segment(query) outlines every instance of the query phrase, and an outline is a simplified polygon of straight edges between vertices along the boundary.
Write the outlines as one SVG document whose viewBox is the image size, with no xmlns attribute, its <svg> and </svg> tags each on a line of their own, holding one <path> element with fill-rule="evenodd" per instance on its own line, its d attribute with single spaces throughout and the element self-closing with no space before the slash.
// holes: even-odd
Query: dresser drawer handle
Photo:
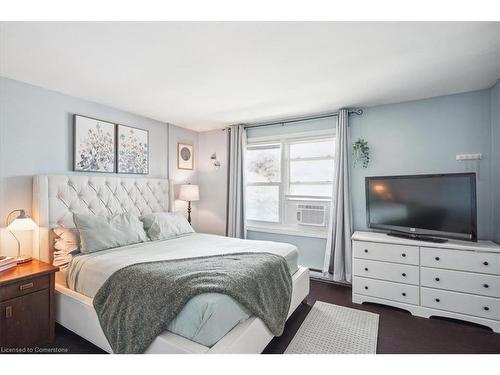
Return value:
<svg viewBox="0 0 500 375">
<path fill-rule="evenodd" d="M 436 282 L 439 282 L 440 280 L 439 276 L 438 278 L 437 276 L 435 279 Z"/>
<path fill-rule="evenodd" d="M 489 311 L 489 307 L 485 306 L 484 309 L 485 311 Z"/>
<path fill-rule="evenodd" d="M 32 288 L 34 285 L 34 283 L 33 282 L 29 282 L 31 283 L 24 284 L 19 287 L 20 292 L 21 291 Z"/>
<path fill-rule="evenodd" d="M 402 296 L 406 296 L 406 293 L 404 292 L 403 291 Z"/>
<path fill-rule="evenodd" d="M 368 290 L 368 286 L 365 286 L 364 289 L 367 290 Z"/>
<path fill-rule="evenodd" d="M 365 267 L 364 270 L 367 271 L 368 271 L 368 268 Z"/>
<path fill-rule="evenodd" d="M 405 277 L 406 277 L 406 273 L 402 273 L 402 276 Z"/>
<path fill-rule="evenodd" d="M 363 252 L 368 253 L 368 250 L 366 249 L 363 250 L 365 251 Z"/>
<path fill-rule="evenodd" d="M 439 300 L 441 299 L 437 298 L 434 300 L 439 303 L 441 301 Z"/>
<path fill-rule="evenodd" d="M 5 318 L 11 318 L 12 316 L 12 306 L 7 306 L 5 310 Z"/>
<path fill-rule="evenodd" d="M 440 260 L 440 257 L 435 257 L 435 260 L 438 261 Z"/>
<path fill-rule="evenodd" d="M 489 288 L 489 285 L 487 284 L 483 284 L 484 289 L 485 288 Z"/>
<path fill-rule="evenodd" d="M 483 263 L 484 266 L 488 266 L 490 264 L 486 261 L 484 262 Z"/>
<path fill-rule="evenodd" d="M 402 253 L 402 257 L 406 257 L 406 254 L 404 253 Z"/>
</svg>

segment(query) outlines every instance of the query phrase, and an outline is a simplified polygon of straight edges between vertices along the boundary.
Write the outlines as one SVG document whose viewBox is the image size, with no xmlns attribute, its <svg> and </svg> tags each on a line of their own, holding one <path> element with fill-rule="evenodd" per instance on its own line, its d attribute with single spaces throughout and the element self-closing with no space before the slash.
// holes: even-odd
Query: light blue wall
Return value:
<svg viewBox="0 0 500 375">
<path fill-rule="evenodd" d="M 135 126 L 149 131 L 150 153 L 149 177 L 167 177 L 169 173 L 174 182 L 181 183 L 185 181 L 196 182 L 195 171 L 183 172 L 175 167 L 177 141 L 188 142 L 197 147 L 198 133 L 161 122 L 96 103 L 65 95 L 60 93 L 14 80 L 0 77 L 0 221 L 0 253 L 7 253 L 15 247 L 10 235 L 2 236 L 3 221 L 8 212 L 17 208 L 25 208 L 31 211 L 32 203 L 32 176 L 36 174 L 51 173 L 72 173 L 73 137 L 73 114 L 79 114 L 126 125 Z M 193 218 L 196 223 L 196 211 L 193 211 Z M 168 160 L 172 161 L 169 172 Z"/>
<path fill-rule="evenodd" d="M 364 180 L 366 176 L 410 174 L 465 172 L 468 165 L 470 171 L 475 171 L 475 162 L 456 162 L 455 155 L 461 153 L 483 153 L 483 159 L 480 163 L 479 176 L 477 183 L 478 213 L 478 238 L 491 239 L 492 224 L 490 167 L 491 163 L 490 89 L 461 94 L 439 97 L 423 100 L 366 108 L 362 116 L 351 116 L 351 136 L 353 143 L 359 136 L 367 140 L 371 151 L 371 159 L 368 168 L 357 167 L 353 168 L 351 178 L 354 225 L 355 229 L 366 229 L 366 222 Z"/>
<path fill-rule="evenodd" d="M 499 165 L 500 139 L 499 110 L 500 89 L 498 83 L 493 90 L 485 90 L 408 102 L 365 108 L 362 116 L 350 116 L 351 138 L 352 142 L 361 137 L 368 141 L 371 151 L 371 160 L 368 168 L 352 167 L 351 178 L 354 230 L 366 230 L 366 225 L 364 180 L 366 176 L 405 174 L 442 173 L 476 171 L 476 162 L 456 162 L 455 155 L 461 153 L 483 153 L 483 159 L 480 163 L 477 185 L 478 209 L 478 237 L 484 239 L 492 239 L 495 231 L 497 242 L 500 238 L 500 204 L 499 200 L 500 184 L 500 169 Z M 255 239 L 266 239 L 293 243 L 298 246 L 301 259 L 308 265 L 314 268 L 321 264 L 325 246 L 325 240 L 302 237 L 253 232 L 249 235 Z M 255 130 L 248 136 L 261 136 L 275 134 L 284 128 L 277 126 Z M 333 120 L 328 120 L 309 125 L 309 129 L 321 129 L 334 125 Z M 492 209 L 492 199 L 495 203 L 495 210 Z"/>
<path fill-rule="evenodd" d="M 491 136 L 492 144 L 492 166 L 491 164 L 492 182 L 493 218 L 493 223 L 492 236 L 495 241 L 500 244 L 500 81 L 491 89 L 491 126 L 492 132 Z"/>
<path fill-rule="evenodd" d="M 299 255 L 298 263 L 302 265 L 305 265 L 312 269 L 321 270 L 323 266 L 324 255 L 325 253 L 326 240 L 321 238 L 317 238 L 301 236 L 288 235 L 251 231 L 247 231 L 247 239 L 263 240 L 289 243 L 297 246 Z"/>
</svg>

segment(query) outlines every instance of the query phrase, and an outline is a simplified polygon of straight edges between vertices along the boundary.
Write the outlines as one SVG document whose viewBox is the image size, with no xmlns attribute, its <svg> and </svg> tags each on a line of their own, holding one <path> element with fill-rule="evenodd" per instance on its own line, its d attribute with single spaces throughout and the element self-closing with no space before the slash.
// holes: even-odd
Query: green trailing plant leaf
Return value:
<svg viewBox="0 0 500 375">
<path fill-rule="evenodd" d="M 368 142 L 361 138 L 359 138 L 353 145 L 353 157 L 354 165 L 361 164 L 363 168 L 367 168 L 370 160 L 370 149 L 368 145 Z"/>
</svg>

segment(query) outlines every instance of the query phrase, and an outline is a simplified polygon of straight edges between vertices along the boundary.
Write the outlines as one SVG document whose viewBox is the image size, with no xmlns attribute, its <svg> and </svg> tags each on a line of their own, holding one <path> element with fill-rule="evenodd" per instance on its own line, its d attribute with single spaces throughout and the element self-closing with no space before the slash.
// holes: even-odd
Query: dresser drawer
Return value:
<svg viewBox="0 0 500 375">
<path fill-rule="evenodd" d="M 454 312 L 496 320 L 500 320 L 500 299 L 455 292 L 427 288 L 421 287 L 421 296 L 422 306 L 430 308 Z"/>
<path fill-rule="evenodd" d="M 467 251 L 448 249 L 439 249 L 435 248 L 421 247 L 421 265 L 427 267 L 443 268 L 448 269 L 475 272 L 498 275 L 500 275 L 500 254 L 494 253 L 486 253 L 471 251 Z"/>
<path fill-rule="evenodd" d="M 357 241 L 353 241 L 353 254 L 355 258 L 368 259 L 398 263 L 415 265 L 419 265 L 419 248 L 415 246 L 400 245 L 371 242 Z"/>
<path fill-rule="evenodd" d="M 353 273 L 355 276 L 359 276 L 384 280 L 404 283 L 416 285 L 419 285 L 419 267 L 417 266 L 375 261 L 371 260 L 354 258 L 353 263 Z"/>
<path fill-rule="evenodd" d="M 418 305 L 419 303 L 419 287 L 405 284 L 400 284 L 391 282 L 359 277 L 353 277 L 353 293 L 359 294 L 411 304 Z"/>
<path fill-rule="evenodd" d="M 494 297 L 500 298 L 500 276 L 447 270 L 434 268 L 429 268 L 421 267 L 421 286 L 448 290 Z"/>
<path fill-rule="evenodd" d="M 49 288 L 49 275 L 45 275 L 43 276 L 35 277 L 27 279 L 23 281 L 14 282 L 0 287 L 0 301 L 4 301 L 40 290 Z"/>
</svg>

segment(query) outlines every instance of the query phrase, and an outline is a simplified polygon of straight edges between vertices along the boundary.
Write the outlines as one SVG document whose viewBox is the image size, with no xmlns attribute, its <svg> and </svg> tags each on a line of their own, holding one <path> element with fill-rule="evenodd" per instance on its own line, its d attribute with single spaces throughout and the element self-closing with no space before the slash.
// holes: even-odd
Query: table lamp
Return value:
<svg viewBox="0 0 500 375">
<path fill-rule="evenodd" d="M 16 259 L 18 264 L 28 262 L 32 260 L 32 257 L 28 255 L 20 255 L 20 242 L 18 238 L 14 235 L 13 231 L 26 231 L 33 230 L 37 229 L 37 225 L 29 216 L 24 209 L 17 209 L 12 211 L 7 215 L 6 224 L 7 228 L 11 234 L 17 242 L 17 257 Z M 17 217 L 13 221 L 9 223 L 10 216 L 15 213 L 19 213 Z"/>
<path fill-rule="evenodd" d="M 194 201 L 198 201 L 199 199 L 199 189 L 198 185 L 186 184 L 180 186 L 179 197 L 180 200 L 187 201 L 188 203 L 188 222 L 191 223 L 191 202 Z"/>
</svg>

